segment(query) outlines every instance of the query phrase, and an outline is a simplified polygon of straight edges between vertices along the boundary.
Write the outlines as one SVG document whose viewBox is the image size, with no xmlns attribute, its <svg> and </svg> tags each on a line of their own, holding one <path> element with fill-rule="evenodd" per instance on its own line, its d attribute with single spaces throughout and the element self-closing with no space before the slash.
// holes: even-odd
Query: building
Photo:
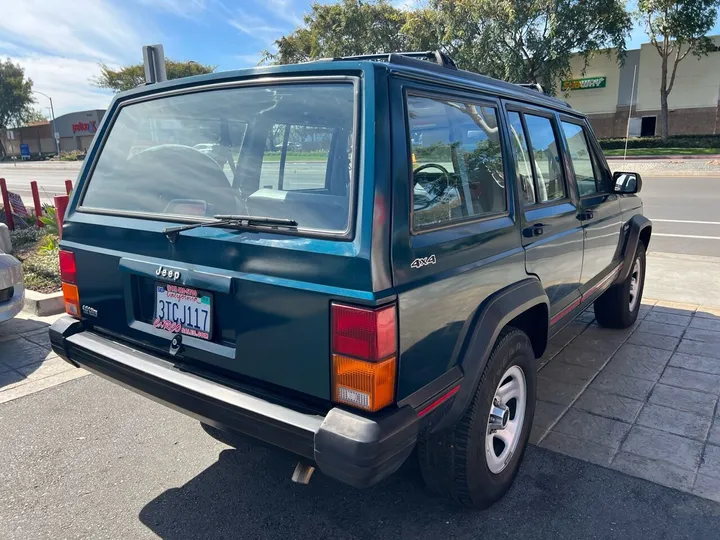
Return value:
<svg viewBox="0 0 720 540">
<path fill-rule="evenodd" d="M 11 130 L 2 135 L 1 141 L 8 155 L 21 156 L 21 145 L 26 145 L 31 157 L 56 153 L 55 132 L 59 137 L 60 148 L 61 152 L 79 151 L 84 152 L 89 148 L 97 128 L 105 113 L 105 110 L 89 110 L 65 114 L 56 118 L 53 132 L 53 121 L 36 122 L 23 127 Z"/>
<path fill-rule="evenodd" d="M 572 65 L 574 74 L 571 79 L 559 82 L 556 92 L 559 97 L 563 97 L 575 108 L 587 114 L 598 137 L 625 137 L 630 114 L 630 136 L 660 136 L 660 93 L 661 59 L 653 44 L 646 43 L 639 49 L 627 51 L 624 65 L 618 65 L 615 50 L 610 50 L 610 54 L 596 54 L 583 73 L 584 60 L 580 57 L 573 58 Z M 720 49 L 700 59 L 690 55 L 679 64 L 673 89 L 668 98 L 669 112 L 669 135 L 675 135 L 720 133 Z M 720 48 L 720 36 L 712 36 L 713 41 Z M 633 93 L 633 76 L 635 80 Z"/>
</svg>

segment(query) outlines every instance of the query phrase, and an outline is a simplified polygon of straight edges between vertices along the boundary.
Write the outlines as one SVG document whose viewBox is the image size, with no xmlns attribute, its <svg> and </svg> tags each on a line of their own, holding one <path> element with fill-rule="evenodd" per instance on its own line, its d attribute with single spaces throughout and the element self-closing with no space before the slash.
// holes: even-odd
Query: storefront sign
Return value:
<svg viewBox="0 0 720 540">
<path fill-rule="evenodd" d="M 606 77 L 601 77 L 583 78 L 581 79 L 565 80 L 561 82 L 561 88 L 563 91 L 582 90 L 587 89 L 606 88 Z"/>
<path fill-rule="evenodd" d="M 97 126 L 97 121 L 91 121 L 89 122 L 80 122 L 72 124 L 72 130 L 73 134 L 80 132 L 84 132 L 95 133 Z"/>
</svg>

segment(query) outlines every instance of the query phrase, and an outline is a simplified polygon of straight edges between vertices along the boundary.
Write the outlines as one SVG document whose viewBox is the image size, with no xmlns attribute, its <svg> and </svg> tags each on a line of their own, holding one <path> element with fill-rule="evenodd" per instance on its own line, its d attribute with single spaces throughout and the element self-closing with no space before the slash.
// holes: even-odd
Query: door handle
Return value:
<svg viewBox="0 0 720 540">
<path fill-rule="evenodd" d="M 579 219 L 585 221 L 583 220 L 588 220 L 593 218 L 594 216 L 593 212 L 591 210 L 587 210 L 585 211 L 580 213 L 578 216 Z"/>
<path fill-rule="evenodd" d="M 530 238 L 544 235 L 544 229 L 550 226 L 547 224 L 540 223 L 536 223 L 526 228 L 523 231 L 524 236 Z"/>
</svg>

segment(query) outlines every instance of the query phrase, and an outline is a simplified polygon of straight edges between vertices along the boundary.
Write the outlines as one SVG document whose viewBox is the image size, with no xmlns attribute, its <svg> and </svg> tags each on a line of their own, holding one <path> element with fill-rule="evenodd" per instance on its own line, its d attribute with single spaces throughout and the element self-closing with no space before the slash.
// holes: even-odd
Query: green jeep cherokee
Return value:
<svg viewBox="0 0 720 540">
<path fill-rule="evenodd" d="M 63 225 L 60 259 L 67 315 L 49 329 L 54 352 L 69 361 L 200 420 L 208 432 L 223 440 L 238 432 L 291 451 L 299 457 L 294 479 L 305 483 L 314 469 L 357 488 L 372 485 L 396 471 L 415 450 L 427 485 L 465 505 L 482 508 L 498 500 L 511 486 L 528 443 L 536 399 L 536 370 L 549 338 L 593 302 L 599 324 L 623 329 L 637 319 L 652 224 L 642 215 L 639 174 L 611 173 L 585 116 L 537 88 L 511 84 L 460 70 L 441 52 L 354 57 L 206 75 L 140 87 L 115 97 L 86 158 Z"/>
</svg>

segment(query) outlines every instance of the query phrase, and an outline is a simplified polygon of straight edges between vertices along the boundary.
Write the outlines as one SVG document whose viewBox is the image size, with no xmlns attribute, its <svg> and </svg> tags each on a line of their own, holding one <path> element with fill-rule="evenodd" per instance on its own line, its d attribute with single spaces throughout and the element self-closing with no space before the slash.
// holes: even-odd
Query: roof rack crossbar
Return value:
<svg viewBox="0 0 720 540">
<path fill-rule="evenodd" d="M 516 83 L 518 87 L 519 86 L 525 88 L 531 89 L 547 95 L 549 95 L 545 89 L 541 84 L 537 83 Z"/>
<path fill-rule="evenodd" d="M 333 58 L 330 60 L 350 60 L 383 61 L 391 63 L 398 57 L 404 57 L 431 61 L 450 69 L 457 69 L 457 65 L 451 57 L 442 51 L 436 50 L 434 51 L 414 51 L 370 54 L 346 56 Z"/>
</svg>

